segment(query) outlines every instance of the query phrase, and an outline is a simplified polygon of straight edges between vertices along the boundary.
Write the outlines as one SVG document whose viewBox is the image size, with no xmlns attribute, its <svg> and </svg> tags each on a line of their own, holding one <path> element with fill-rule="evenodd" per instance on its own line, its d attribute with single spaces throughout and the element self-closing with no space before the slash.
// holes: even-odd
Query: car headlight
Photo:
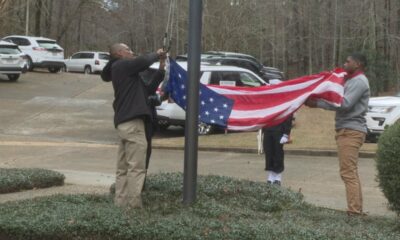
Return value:
<svg viewBox="0 0 400 240">
<path fill-rule="evenodd" d="M 389 113 L 396 107 L 394 106 L 369 106 L 368 109 L 369 112 L 378 113 Z"/>
</svg>

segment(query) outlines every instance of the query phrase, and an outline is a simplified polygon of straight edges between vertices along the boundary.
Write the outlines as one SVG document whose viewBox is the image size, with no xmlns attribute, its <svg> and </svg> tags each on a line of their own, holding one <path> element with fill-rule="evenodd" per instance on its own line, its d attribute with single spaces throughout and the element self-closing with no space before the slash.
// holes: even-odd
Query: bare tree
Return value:
<svg viewBox="0 0 400 240">
<path fill-rule="evenodd" d="M 400 87 L 400 37 L 400 0 L 353 0 L 347 1 L 301 0 L 204 0 L 202 51 L 215 50 L 241 52 L 253 55 L 266 64 L 281 68 L 289 77 L 293 77 L 329 69 L 341 65 L 348 53 L 354 51 L 364 51 L 371 61 L 369 72 L 371 86 L 378 91 L 385 91 Z M 169 31 L 172 42 L 171 52 L 173 56 L 187 52 L 188 0 L 87 0 L 29 0 L 31 14 L 26 22 L 27 0 L 0 0 L 0 36 L 15 34 L 25 34 L 25 23 L 29 21 L 30 34 L 39 35 L 55 39 L 63 46 L 67 55 L 79 50 L 107 50 L 107 46 L 114 42 L 125 42 L 139 53 L 151 51 L 161 46 L 169 13 L 169 5 L 174 1 L 173 27 Z"/>
</svg>

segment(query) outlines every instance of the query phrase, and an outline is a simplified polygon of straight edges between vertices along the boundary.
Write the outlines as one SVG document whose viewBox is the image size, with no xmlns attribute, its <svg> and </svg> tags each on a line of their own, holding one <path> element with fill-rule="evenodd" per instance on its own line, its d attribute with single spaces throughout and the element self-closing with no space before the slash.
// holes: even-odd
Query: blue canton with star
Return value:
<svg viewBox="0 0 400 240">
<path fill-rule="evenodd" d="M 199 112 L 199 120 L 204 123 L 226 127 L 227 125 L 227 121 L 230 115 L 234 101 L 226 97 L 215 92 L 208 88 L 204 85 L 200 83 Z M 170 96 L 180 107 L 186 111 L 187 107 L 187 72 L 173 60 L 170 58 L 170 71 L 169 80 L 166 89 Z"/>
</svg>

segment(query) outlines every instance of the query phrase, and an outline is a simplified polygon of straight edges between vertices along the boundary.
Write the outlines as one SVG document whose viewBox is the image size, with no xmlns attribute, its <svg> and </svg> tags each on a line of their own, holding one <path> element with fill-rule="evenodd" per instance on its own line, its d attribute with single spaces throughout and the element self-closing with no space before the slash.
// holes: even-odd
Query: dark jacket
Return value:
<svg viewBox="0 0 400 240">
<path fill-rule="evenodd" d="M 138 118 L 142 118 L 147 123 L 152 121 L 154 113 L 148 101 L 148 96 L 154 93 L 159 85 L 162 81 L 164 76 L 164 71 L 157 71 L 152 80 L 146 85 L 139 75 L 139 73 L 145 70 L 153 63 L 158 60 L 158 55 L 154 53 L 146 55 L 137 57 L 133 59 L 114 59 L 110 60 L 103 70 L 101 76 L 104 81 L 112 81 L 114 92 L 114 97 L 113 108 L 115 113 L 114 118 L 114 123 L 115 127 L 122 123 Z"/>
<path fill-rule="evenodd" d="M 290 135 L 292 126 L 293 116 L 292 114 L 290 117 L 283 122 L 275 126 L 264 128 L 263 129 L 264 132 L 280 132 L 281 134 L 285 134 Z"/>
</svg>

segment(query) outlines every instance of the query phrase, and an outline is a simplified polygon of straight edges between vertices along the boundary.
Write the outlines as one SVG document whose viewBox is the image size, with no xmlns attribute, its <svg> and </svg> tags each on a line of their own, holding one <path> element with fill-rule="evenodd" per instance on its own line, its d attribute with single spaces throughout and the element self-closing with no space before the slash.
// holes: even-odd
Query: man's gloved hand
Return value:
<svg viewBox="0 0 400 240">
<path fill-rule="evenodd" d="M 167 56 L 166 53 L 167 55 L 166 51 L 165 51 L 162 49 L 158 49 L 156 52 L 160 59 L 161 59 L 165 60 Z"/>
<path fill-rule="evenodd" d="M 159 106 L 160 106 L 162 102 L 161 101 L 160 96 L 158 94 L 154 94 L 149 96 L 148 97 L 148 103 L 149 105 L 154 107 Z"/>
<path fill-rule="evenodd" d="M 287 134 L 283 134 L 283 135 L 280 140 L 280 144 L 284 144 L 289 142 L 289 136 Z"/>
</svg>

